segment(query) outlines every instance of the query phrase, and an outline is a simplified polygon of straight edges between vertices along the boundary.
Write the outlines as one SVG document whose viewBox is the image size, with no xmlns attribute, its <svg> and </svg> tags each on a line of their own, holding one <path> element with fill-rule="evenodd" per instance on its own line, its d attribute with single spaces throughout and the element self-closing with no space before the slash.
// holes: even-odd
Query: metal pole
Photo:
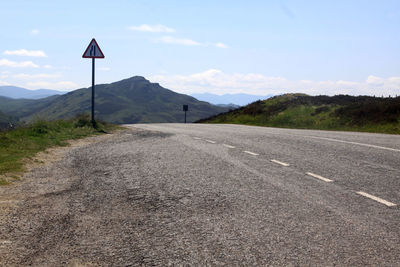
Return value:
<svg viewBox="0 0 400 267">
<path fill-rule="evenodd" d="M 186 123 L 186 110 L 185 113 L 185 118 L 184 123 Z"/>
<path fill-rule="evenodd" d="M 95 124 L 94 110 L 95 102 L 95 58 L 92 58 L 92 101 L 91 118 L 91 122 L 94 127 Z"/>
</svg>

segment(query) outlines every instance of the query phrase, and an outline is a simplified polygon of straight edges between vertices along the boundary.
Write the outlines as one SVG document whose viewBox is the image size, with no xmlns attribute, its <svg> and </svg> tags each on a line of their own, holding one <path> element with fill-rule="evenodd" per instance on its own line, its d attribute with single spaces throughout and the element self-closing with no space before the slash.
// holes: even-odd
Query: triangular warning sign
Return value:
<svg viewBox="0 0 400 267">
<path fill-rule="evenodd" d="M 94 38 L 93 38 L 83 55 L 82 57 L 85 58 L 104 58 L 104 55 L 99 46 Z"/>
</svg>

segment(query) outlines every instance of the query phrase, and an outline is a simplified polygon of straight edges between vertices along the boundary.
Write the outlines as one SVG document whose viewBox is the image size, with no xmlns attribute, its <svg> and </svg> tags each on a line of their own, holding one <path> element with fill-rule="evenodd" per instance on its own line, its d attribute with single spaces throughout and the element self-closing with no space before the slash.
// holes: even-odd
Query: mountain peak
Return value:
<svg viewBox="0 0 400 267">
<path fill-rule="evenodd" d="M 112 84 L 123 84 L 128 83 L 145 82 L 149 83 L 151 82 L 142 76 L 133 76 L 129 78 L 128 78 L 118 81 L 111 83 Z"/>
<path fill-rule="evenodd" d="M 134 82 L 139 81 L 145 81 L 149 82 L 149 80 L 148 80 L 142 76 L 135 76 L 125 79 L 128 81 L 136 81 Z"/>
</svg>

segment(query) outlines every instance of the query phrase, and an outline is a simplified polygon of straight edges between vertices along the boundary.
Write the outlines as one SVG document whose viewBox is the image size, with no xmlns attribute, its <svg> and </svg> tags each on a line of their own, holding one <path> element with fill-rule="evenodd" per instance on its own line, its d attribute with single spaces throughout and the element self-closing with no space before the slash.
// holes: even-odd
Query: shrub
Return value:
<svg viewBox="0 0 400 267">
<path fill-rule="evenodd" d="M 75 128 L 84 127 L 91 127 L 92 125 L 91 120 L 89 115 L 85 114 L 80 114 L 82 115 L 78 115 L 74 120 L 75 120 L 74 126 Z"/>
</svg>

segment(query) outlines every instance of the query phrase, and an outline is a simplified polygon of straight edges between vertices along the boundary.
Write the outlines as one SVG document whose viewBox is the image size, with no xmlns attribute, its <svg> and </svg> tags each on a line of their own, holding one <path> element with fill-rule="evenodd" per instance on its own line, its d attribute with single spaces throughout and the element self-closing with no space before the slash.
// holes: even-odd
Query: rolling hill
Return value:
<svg viewBox="0 0 400 267">
<path fill-rule="evenodd" d="M 189 105 L 189 110 L 187 114 L 187 121 L 190 122 L 214 115 L 228 110 L 227 108 L 215 106 L 183 94 L 179 94 L 164 88 L 156 83 L 151 83 L 143 77 L 137 76 L 131 78 L 108 84 L 104 84 L 96 85 L 96 118 L 109 122 L 116 123 L 139 123 L 162 122 L 182 122 L 183 116 L 182 105 L 185 104 Z M 17 117 L 24 121 L 31 121 L 38 117 L 50 120 L 69 118 L 79 114 L 90 112 L 91 102 L 91 88 L 82 88 L 63 95 L 49 97 L 36 100 L 22 99 L 13 99 L 0 97 L 0 111 Z"/>
<path fill-rule="evenodd" d="M 17 99 L 21 98 L 28 99 L 38 99 L 47 97 L 55 95 L 60 95 L 66 93 L 60 91 L 44 89 L 34 90 L 29 90 L 24 88 L 13 86 L 0 86 L 0 96 L 2 96 Z"/>
<path fill-rule="evenodd" d="M 310 96 L 303 94 L 286 94 L 261 101 L 257 101 L 241 108 L 197 121 L 204 123 L 228 123 L 291 128 L 359 131 L 389 133 L 396 134 L 400 134 L 400 97 L 392 98 L 385 98 L 366 96 L 351 96 L 347 95 L 327 96 Z"/>
<path fill-rule="evenodd" d="M 6 129 L 12 127 L 12 125 L 16 123 L 17 122 L 17 118 L 10 116 L 2 112 L 0 112 L 0 130 L 2 129 Z"/>
</svg>

